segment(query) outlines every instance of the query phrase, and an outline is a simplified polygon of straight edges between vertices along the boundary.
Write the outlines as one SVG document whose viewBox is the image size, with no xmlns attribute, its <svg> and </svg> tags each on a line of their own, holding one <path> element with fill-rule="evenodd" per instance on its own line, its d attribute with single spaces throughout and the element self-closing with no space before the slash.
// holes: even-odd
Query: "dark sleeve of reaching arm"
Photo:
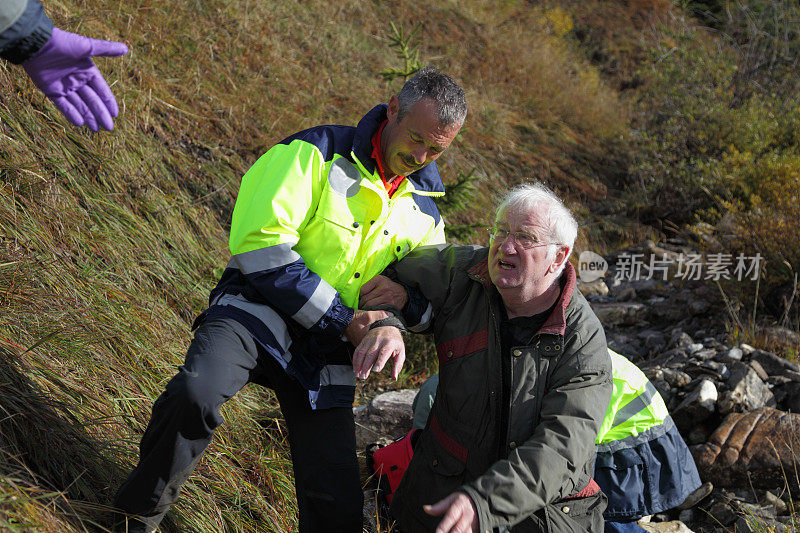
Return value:
<svg viewBox="0 0 800 533">
<path fill-rule="evenodd" d="M 16 64 L 21 64 L 35 55 L 52 36 L 53 24 L 45 14 L 42 6 L 37 0 L 1 0 L 0 5 L 0 57 Z"/>
</svg>

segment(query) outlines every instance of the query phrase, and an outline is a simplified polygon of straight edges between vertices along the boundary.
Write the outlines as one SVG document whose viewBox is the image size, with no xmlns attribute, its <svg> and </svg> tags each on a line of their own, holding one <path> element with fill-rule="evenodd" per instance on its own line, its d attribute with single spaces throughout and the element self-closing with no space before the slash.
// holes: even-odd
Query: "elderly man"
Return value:
<svg viewBox="0 0 800 533">
<path fill-rule="evenodd" d="M 361 532 L 363 498 L 356 456 L 352 408 L 355 380 L 351 364 L 353 347 L 362 339 L 369 324 L 388 316 L 384 311 L 359 311 L 359 290 L 362 284 L 419 245 L 443 242 L 443 223 L 432 198 L 445 192 L 434 161 L 449 147 L 467 115 L 464 92 L 450 77 L 428 67 L 408 81 L 397 96 L 371 110 L 356 127 L 322 126 L 305 130 L 283 140 L 259 159 L 243 178 L 233 214 L 230 239 L 232 258 L 210 297 L 210 307 L 197 319 L 195 336 L 183 365 L 154 405 L 151 421 L 142 439 L 139 464 L 117 494 L 116 506 L 134 517 L 128 531 L 150 531 L 159 523 L 210 441 L 215 428 L 222 423 L 219 407 L 250 381 L 274 388 L 287 424 L 298 500 L 300 531 Z"/>
<path fill-rule="evenodd" d="M 489 248 L 446 245 L 418 249 L 388 271 L 389 276 L 408 287 L 410 323 L 430 319 L 440 363 L 440 383 L 429 420 L 415 447 L 413 458 L 392 500 L 392 512 L 403 531 L 468 532 L 508 528 L 512 531 L 601 531 L 605 498 L 592 478 L 596 438 L 611 396 L 611 365 L 601 324 L 577 289 L 574 268 L 567 262 L 577 233 L 577 223 L 558 198 L 541 185 L 523 185 L 510 192 L 498 210 Z M 380 370 L 391 357 L 402 358 L 402 336 L 391 324 L 373 328 L 354 353 L 354 367 L 360 378 L 366 378 L 371 370 Z M 383 279 L 365 287 L 362 302 L 382 303 L 390 282 Z M 429 309 L 413 304 L 418 290 L 429 302 Z"/>
</svg>

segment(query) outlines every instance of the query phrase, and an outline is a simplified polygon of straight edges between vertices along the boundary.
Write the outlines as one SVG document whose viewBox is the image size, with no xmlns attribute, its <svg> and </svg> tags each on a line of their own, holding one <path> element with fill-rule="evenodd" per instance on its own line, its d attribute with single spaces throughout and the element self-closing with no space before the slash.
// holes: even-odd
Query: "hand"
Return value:
<svg viewBox="0 0 800 533">
<path fill-rule="evenodd" d="M 368 331 L 371 324 L 376 321 L 388 317 L 390 313 L 380 310 L 372 311 L 356 310 L 350 324 L 349 324 L 344 333 L 346 338 L 350 341 L 353 346 L 358 346 Z"/>
<path fill-rule="evenodd" d="M 91 130 L 97 132 L 101 126 L 109 131 L 113 129 L 113 117 L 117 116 L 119 111 L 117 103 L 107 83 L 91 59 L 96 56 L 120 56 L 128 53 L 128 47 L 123 43 L 98 40 L 67 32 L 54 28 L 50 39 L 35 56 L 24 63 L 23 67 L 38 88 L 48 97 L 70 122 L 77 126 L 87 125 Z"/>
<path fill-rule="evenodd" d="M 361 286 L 359 301 L 359 306 L 364 308 L 369 307 L 376 307 L 382 305 L 390 305 L 401 311 L 404 308 L 408 300 L 407 292 L 403 286 L 382 275 L 377 275 Z"/>
<path fill-rule="evenodd" d="M 451 494 L 442 500 L 432 505 L 426 505 L 422 507 L 427 513 L 434 516 L 445 515 L 436 529 L 436 533 L 464 533 L 471 532 L 476 533 L 478 530 L 478 521 L 476 508 L 470 497 L 463 493 L 456 492 Z"/>
<path fill-rule="evenodd" d="M 405 347 L 400 330 L 393 326 L 382 326 L 370 330 L 363 339 L 354 352 L 353 361 L 353 367 L 357 377 L 363 380 L 368 378 L 370 371 L 380 372 L 390 358 L 394 358 L 392 369 L 392 378 L 397 380 L 405 360 Z"/>
</svg>

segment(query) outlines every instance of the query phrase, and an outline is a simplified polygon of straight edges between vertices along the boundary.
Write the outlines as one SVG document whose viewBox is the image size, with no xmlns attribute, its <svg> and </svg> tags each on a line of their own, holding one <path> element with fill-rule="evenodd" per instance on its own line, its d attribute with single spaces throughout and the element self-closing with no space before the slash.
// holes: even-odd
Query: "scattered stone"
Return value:
<svg viewBox="0 0 800 533">
<path fill-rule="evenodd" d="M 669 346 L 673 348 L 687 349 L 693 342 L 692 338 L 682 330 L 676 328 L 672 331 Z"/>
<path fill-rule="evenodd" d="M 773 507 L 775 510 L 777 515 L 783 515 L 787 513 L 788 507 L 786 503 L 773 493 L 769 490 L 765 492 L 765 496 L 762 504 L 766 506 L 768 505 Z"/>
<path fill-rule="evenodd" d="M 698 504 L 701 501 L 712 493 L 714 488 L 712 482 L 705 482 L 688 496 L 681 505 L 676 508 L 683 511 L 691 508 Z"/>
<path fill-rule="evenodd" d="M 699 343 L 692 343 L 686 348 L 688 353 L 692 355 L 701 350 L 704 348 L 703 344 Z"/>
<path fill-rule="evenodd" d="M 734 347 L 727 351 L 727 357 L 735 361 L 739 361 L 742 359 L 743 353 L 742 349 L 737 347 Z"/>
<path fill-rule="evenodd" d="M 755 371 L 759 378 L 766 382 L 769 378 L 769 376 L 760 363 L 756 360 L 750 360 L 749 366 Z"/>
<path fill-rule="evenodd" d="M 639 522 L 640 527 L 641 527 L 647 531 L 654 533 L 695 533 L 682 522 L 678 520 L 673 521 L 663 522 L 655 522 L 643 523 Z"/>
<path fill-rule="evenodd" d="M 736 521 L 735 525 L 737 533 L 759 533 L 767 531 L 771 531 L 773 533 L 784 533 L 786 530 L 786 525 L 774 519 L 762 519 L 751 516 L 742 516 Z"/>
<path fill-rule="evenodd" d="M 755 350 L 755 348 L 748 344 L 742 343 L 741 345 L 740 343 L 740 348 L 743 352 L 745 355 L 749 355 L 753 353 Z"/>
<path fill-rule="evenodd" d="M 788 360 L 773 353 L 760 350 L 755 350 L 752 355 L 751 360 L 757 362 L 770 375 L 786 375 L 789 377 L 800 375 L 800 364 Z"/>
<path fill-rule="evenodd" d="M 716 402 L 718 398 L 718 392 L 716 387 L 710 379 L 703 378 L 699 384 L 692 393 L 688 395 L 671 414 L 679 429 L 687 433 L 698 423 L 708 418 L 715 410 Z"/>
<path fill-rule="evenodd" d="M 607 296 L 609 293 L 609 289 L 605 282 L 601 279 L 599 279 L 589 282 L 584 282 L 578 279 L 577 284 L 579 290 L 585 297 L 596 296 Z"/>
<path fill-rule="evenodd" d="M 590 304 L 593 310 L 602 324 L 605 326 L 630 325 L 635 324 L 644 318 L 647 309 L 643 304 L 634 302 L 625 302 L 621 303 L 600 303 Z"/>
<path fill-rule="evenodd" d="M 775 405 L 774 395 L 752 367 L 740 362 L 733 364 L 727 384 L 730 390 L 722 395 L 718 405 L 721 414 L 725 414 L 733 412 L 740 412 L 751 411 L 762 407 Z"/>
</svg>

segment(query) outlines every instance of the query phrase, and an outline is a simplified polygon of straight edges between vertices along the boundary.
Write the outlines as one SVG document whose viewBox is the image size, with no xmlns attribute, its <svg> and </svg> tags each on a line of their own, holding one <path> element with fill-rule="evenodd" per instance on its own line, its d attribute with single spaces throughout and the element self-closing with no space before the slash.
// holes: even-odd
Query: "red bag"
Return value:
<svg viewBox="0 0 800 533">
<path fill-rule="evenodd" d="M 388 445 L 373 451 L 371 457 L 372 469 L 379 478 L 385 478 L 388 482 L 388 489 L 383 482 L 378 484 L 385 488 L 382 492 L 386 499 L 387 503 L 391 503 L 391 499 L 412 459 L 414 445 L 419 432 L 419 429 L 412 429 L 409 433 Z"/>
</svg>

